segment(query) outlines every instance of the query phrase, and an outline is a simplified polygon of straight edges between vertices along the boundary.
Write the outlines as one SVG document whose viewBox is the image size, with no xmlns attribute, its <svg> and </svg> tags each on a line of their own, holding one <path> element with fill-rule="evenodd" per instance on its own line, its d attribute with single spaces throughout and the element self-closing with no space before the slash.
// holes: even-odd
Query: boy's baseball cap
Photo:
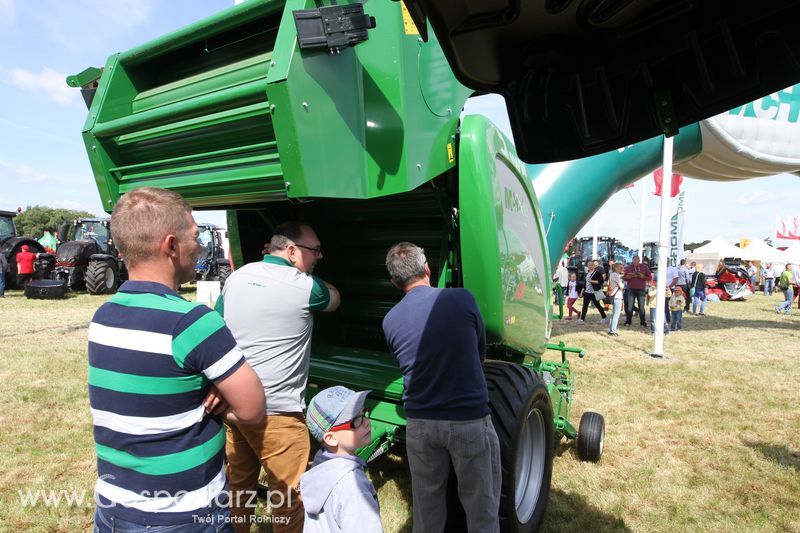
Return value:
<svg viewBox="0 0 800 533">
<path fill-rule="evenodd" d="M 356 392 L 342 386 L 335 386 L 321 391 L 312 399 L 307 411 L 307 426 L 313 437 L 321 442 L 325 433 L 329 432 L 332 427 L 345 423 L 357 417 L 362 413 L 365 399 L 371 390 Z"/>
</svg>

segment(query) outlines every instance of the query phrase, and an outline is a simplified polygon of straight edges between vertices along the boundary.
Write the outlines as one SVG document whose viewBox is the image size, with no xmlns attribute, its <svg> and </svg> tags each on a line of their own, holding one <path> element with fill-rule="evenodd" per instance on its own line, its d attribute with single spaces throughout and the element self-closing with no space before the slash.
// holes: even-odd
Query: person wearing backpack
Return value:
<svg viewBox="0 0 800 533">
<path fill-rule="evenodd" d="M 785 301 L 775 308 L 778 314 L 784 313 L 788 315 L 791 314 L 791 305 L 794 297 L 794 293 L 792 285 L 793 281 L 793 267 L 792 263 L 787 263 L 784 270 L 778 280 L 778 288 L 783 291 Z"/>
</svg>

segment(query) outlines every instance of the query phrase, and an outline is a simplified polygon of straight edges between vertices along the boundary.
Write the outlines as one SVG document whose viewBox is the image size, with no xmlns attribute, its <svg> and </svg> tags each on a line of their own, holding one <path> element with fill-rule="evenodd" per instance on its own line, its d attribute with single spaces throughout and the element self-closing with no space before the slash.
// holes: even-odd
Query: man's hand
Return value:
<svg viewBox="0 0 800 533">
<path fill-rule="evenodd" d="M 210 388 L 203 401 L 203 405 L 207 414 L 219 415 L 225 412 L 229 407 L 229 406 L 225 399 L 214 384 Z"/>
</svg>

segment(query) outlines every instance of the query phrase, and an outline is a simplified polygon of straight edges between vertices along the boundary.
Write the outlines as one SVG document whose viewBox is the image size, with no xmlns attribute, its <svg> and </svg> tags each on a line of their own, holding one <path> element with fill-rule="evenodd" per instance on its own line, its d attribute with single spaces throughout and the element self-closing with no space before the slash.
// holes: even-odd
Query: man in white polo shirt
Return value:
<svg viewBox="0 0 800 533">
<path fill-rule="evenodd" d="M 227 434 L 228 479 L 232 495 L 231 516 L 236 531 L 249 531 L 254 507 L 255 498 L 248 502 L 252 493 L 256 488 L 261 466 L 265 469 L 271 498 L 273 531 L 303 531 L 303 507 L 296 489 L 306 468 L 310 452 L 310 443 L 303 412 L 305 405 L 304 399 L 309 370 L 310 346 L 313 324 L 313 311 L 331 312 L 338 308 L 340 301 L 338 289 L 311 274 L 316 264 L 323 257 L 319 238 L 309 225 L 295 222 L 286 222 L 277 226 L 270 242 L 270 253 L 259 262 L 249 264 L 235 271 L 226 282 L 217 306 L 249 363 L 261 379 L 266 399 L 265 419 L 259 424 L 229 424 Z"/>
</svg>

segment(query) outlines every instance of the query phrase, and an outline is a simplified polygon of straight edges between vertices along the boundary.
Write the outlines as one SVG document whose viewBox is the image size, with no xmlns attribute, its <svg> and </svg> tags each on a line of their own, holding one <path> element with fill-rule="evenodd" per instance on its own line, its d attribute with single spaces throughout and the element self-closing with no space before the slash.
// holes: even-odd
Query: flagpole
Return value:
<svg viewBox="0 0 800 533">
<path fill-rule="evenodd" d="M 593 218 L 593 229 L 592 252 L 592 259 L 594 260 L 598 259 L 598 217 L 597 212 Z"/>
<path fill-rule="evenodd" d="M 668 227 L 670 216 L 672 184 L 673 138 L 664 136 L 662 178 L 659 235 L 658 247 L 659 251 L 657 284 L 656 285 L 656 308 L 654 330 L 654 347 L 651 356 L 660 358 L 664 356 L 664 332 L 665 316 L 664 297 L 666 286 L 667 263 L 669 252 Z"/>
<path fill-rule="evenodd" d="M 645 204 L 646 198 L 645 194 L 646 184 L 646 178 L 643 177 L 641 181 L 641 193 L 640 206 L 639 229 L 639 236 L 638 243 L 639 257 L 642 262 L 644 260 L 643 251 L 644 222 L 645 214 Z"/>
</svg>

